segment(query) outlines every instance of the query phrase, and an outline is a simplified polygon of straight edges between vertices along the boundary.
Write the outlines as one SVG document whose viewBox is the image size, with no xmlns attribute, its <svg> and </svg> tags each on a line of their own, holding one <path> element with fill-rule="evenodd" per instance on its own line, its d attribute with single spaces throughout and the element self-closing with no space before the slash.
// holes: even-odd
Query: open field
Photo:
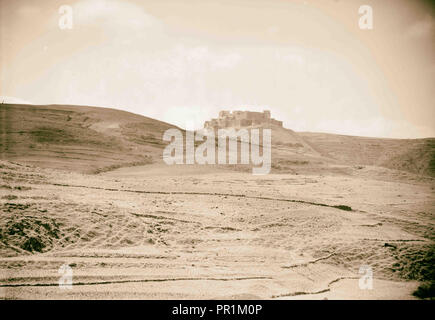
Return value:
<svg viewBox="0 0 435 320">
<path fill-rule="evenodd" d="M 434 185 L 432 179 L 398 180 L 396 171 L 371 167 L 350 170 L 350 174 L 310 175 L 273 174 L 266 176 L 259 176 L 217 168 L 206 171 L 201 167 L 170 167 L 159 165 L 125 168 L 97 175 L 69 173 L 2 162 L 0 190 L 2 211 L 0 253 L 0 288 L 4 298 L 110 299 L 115 298 L 165 299 L 242 298 L 280 299 L 305 298 L 408 299 L 421 281 L 433 278 L 434 222 Z M 69 290 L 58 287 L 58 267 L 67 262 L 73 269 L 73 288 Z M 374 275 L 373 290 L 360 290 L 358 285 L 360 265 L 371 265 Z"/>
</svg>

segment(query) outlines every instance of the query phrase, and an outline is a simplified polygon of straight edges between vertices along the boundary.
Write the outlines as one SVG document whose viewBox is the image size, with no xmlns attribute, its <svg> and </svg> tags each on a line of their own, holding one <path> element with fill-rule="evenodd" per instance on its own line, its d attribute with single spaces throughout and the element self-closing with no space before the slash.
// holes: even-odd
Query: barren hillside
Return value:
<svg viewBox="0 0 435 320">
<path fill-rule="evenodd" d="M 373 138 L 351 136 L 321 133 L 301 132 L 298 134 L 317 150 L 322 155 L 348 165 L 370 165 L 386 167 L 391 169 L 402 170 L 414 173 L 426 175 L 435 176 L 435 138 L 419 139 L 395 139 Z"/>
<path fill-rule="evenodd" d="M 54 105 L 44 106 L 1 104 L 0 109 L 1 143 L 0 147 L 2 159 L 26 163 L 42 167 L 70 170 L 82 172 L 94 172 L 103 171 L 123 166 L 152 163 L 162 154 L 161 150 L 164 146 L 161 139 L 163 132 L 167 129 L 174 126 L 160 121 L 123 111 L 106 108 Z"/>
<path fill-rule="evenodd" d="M 106 171 L 121 167 L 161 162 L 162 150 L 167 143 L 161 139 L 165 130 L 176 126 L 139 115 L 114 109 L 82 106 L 49 105 L 44 106 L 9 104 L 1 104 L 0 109 L 1 138 L 0 143 L 1 159 L 26 163 L 42 167 L 69 170 L 90 173 Z M 393 139 L 371 138 L 319 133 L 298 133 L 286 128 L 272 127 L 272 172 L 302 172 L 307 173 L 311 170 L 331 170 L 337 165 L 351 166 L 356 165 L 365 165 L 380 166 L 430 176 L 435 176 L 435 139 Z"/>
</svg>

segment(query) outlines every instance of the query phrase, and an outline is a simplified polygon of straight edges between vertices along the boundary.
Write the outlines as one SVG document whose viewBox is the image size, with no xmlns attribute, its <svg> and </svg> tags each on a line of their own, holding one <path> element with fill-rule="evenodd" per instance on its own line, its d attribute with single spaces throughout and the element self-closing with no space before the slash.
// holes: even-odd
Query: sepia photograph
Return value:
<svg viewBox="0 0 435 320">
<path fill-rule="evenodd" d="M 192 319 L 230 315 L 262 316 L 269 300 L 375 300 L 435 300 L 435 2 L 419 0 L 0 0 L 0 300 L 169 300 L 166 316 L 188 316 Z M 206 305 L 200 301 L 228 301 Z"/>
</svg>

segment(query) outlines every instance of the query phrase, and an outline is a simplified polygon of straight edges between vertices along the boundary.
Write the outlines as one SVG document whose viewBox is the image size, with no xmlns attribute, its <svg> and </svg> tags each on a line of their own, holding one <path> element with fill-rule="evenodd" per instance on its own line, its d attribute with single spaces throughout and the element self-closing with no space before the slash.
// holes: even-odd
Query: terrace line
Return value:
<svg viewBox="0 0 435 320">
<path fill-rule="evenodd" d="M 165 131 L 162 139 L 171 143 L 165 147 L 163 154 L 163 160 L 167 165 L 180 164 L 227 164 L 227 140 L 229 141 L 228 146 L 228 164 L 238 164 L 238 146 L 240 143 L 240 164 L 252 164 L 259 167 L 253 167 L 251 172 L 255 175 L 260 175 L 269 174 L 271 167 L 271 129 L 262 129 L 262 143 L 260 143 L 260 129 L 243 129 L 235 130 L 234 128 L 213 130 L 207 129 L 195 132 L 191 131 L 186 131 L 186 136 L 184 140 L 183 133 L 178 129 L 172 128 Z M 216 138 L 215 131 L 217 131 L 218 141 L 218 156 L 216 162 Z M 204 142 L 199 145 L 195 148 L 195 142 Z M 260 146 L 262 146 L 262 155 L 260 155 Z"/>
</svg>

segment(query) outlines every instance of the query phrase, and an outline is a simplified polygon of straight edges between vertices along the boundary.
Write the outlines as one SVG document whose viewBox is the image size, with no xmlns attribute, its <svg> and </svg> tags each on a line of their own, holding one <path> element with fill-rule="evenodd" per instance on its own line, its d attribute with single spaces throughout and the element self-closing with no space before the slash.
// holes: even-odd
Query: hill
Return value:
<svg viewBox="0 0 435 320">
<path fill-rule="evenodd" d="M 322 156 L 336 160 L 341 163 L 353 165 L 368 165 L 379 166 L 397 170 L 401 170 L 424 175 L 435 176 L 435 138 L 417 139 L 391 139 L 350 136 L 333 134 L 319 133 L 300 132 L 299 135 L 319 152 Z"/>
<path fill-rule="evenodd" d="M 106 108 L 81 106 L 53 105 L 40 106 L 36 105 L 1 104 L 0 109 L 1 140 L 0 145 L 2 159 L 30 164 L 42 167 L 69 170 L 90 173 L 113 169 L 117 167 L 151 163 L 155 161 L 162 153 L 163 144 L 161 138 L 165 130 L 174 126 L 163 122 L 128 112 Z"/>
<path fill-rule="evenodd" d="M 167 143 L 162 140 L 164 131 L 175 126 L 153 119 L 121 110 L 88 106 L 0 104 L 0 128 L 1 138 L 0 143 L 1 159 L 35 165 L 41 167 L 88 173 L 96 173 L 115 169 L 121 167 L 157 163 L 161 163 L 162 152 Z M 435 139 L 394 139 L 372 138 L 320 133 L 298 132 L 277 126 L 272 126 L 272 172 L 308 172 L 316 170 L 336 170 L 336 166 L 373 165 L 424 175 L 435 176 Z"/>
</svg>

